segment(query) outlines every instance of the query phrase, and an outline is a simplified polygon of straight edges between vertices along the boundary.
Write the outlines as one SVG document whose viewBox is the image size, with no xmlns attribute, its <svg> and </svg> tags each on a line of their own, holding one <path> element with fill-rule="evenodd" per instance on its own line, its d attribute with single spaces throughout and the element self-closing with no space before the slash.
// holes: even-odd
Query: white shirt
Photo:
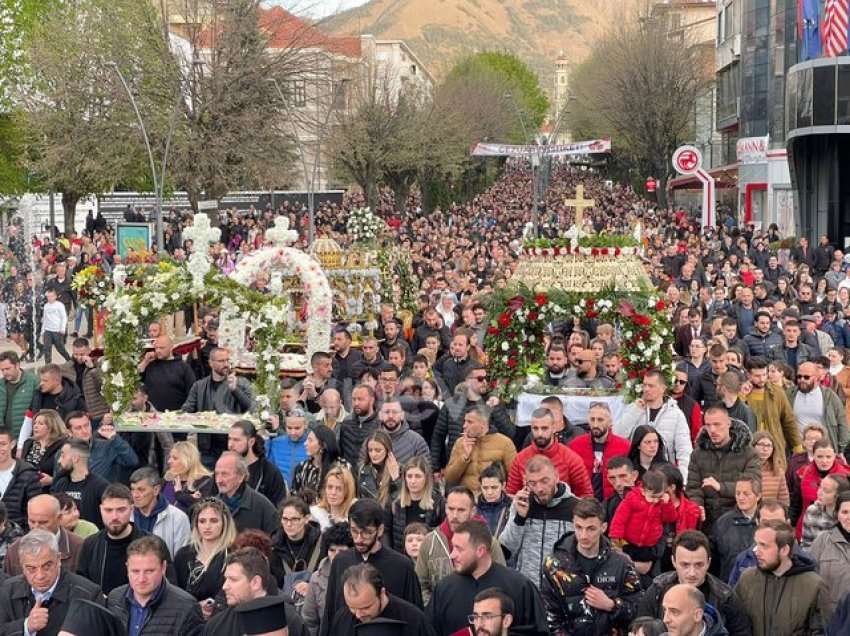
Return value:
<svg viewBox="0 0 850 636">
<path fill-rule="evenodd" d="M 49 332 L 54 332 L 65 333 L 67 326 L 67 313 L 63 304 L 58 301 L 46 303 L 44 307 L 42 327 L 41 333 Z"/>
<path fill-rule="evenodd" d="M 807 425 L 811 423 L 823 424 L 823 396 L 820 387 L 816 387 L 808 393 L 798 391 L 794 401 L 793 408 L 798 425 L 801 431 Z"/>
<path fill-rule="evenodd" d="M 9 468 L 5 470 L 0 470 L 0 497 L 4 496 L 7 489 L 13 477 L 13 472 L 15 465 L 14 461 Z"/>
</svg>

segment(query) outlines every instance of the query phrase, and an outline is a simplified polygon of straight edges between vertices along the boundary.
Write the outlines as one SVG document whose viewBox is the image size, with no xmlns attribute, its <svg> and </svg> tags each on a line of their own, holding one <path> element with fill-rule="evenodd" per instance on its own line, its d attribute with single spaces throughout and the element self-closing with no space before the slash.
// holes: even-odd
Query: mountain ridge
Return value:
<svg viewBox="0 0 850 636">
<path fill-rule="evenodd" d="M 607 11 L 604 0 L 371 0 L 365 4 L 342 12 L 328 19 L 324 28 L 345 35 L 371 34 L 379 38 L 404 40 L 434 77 L 441 78 L 465 55 L 486 50 L 507 50 L 519 55 L 538 75 L 544 89 L 551 93 L 556 61 L 562 52 L 572 65 L 580 63 L 588 53 L 594 41 L 604 33 L 606 20 L 611 20 L 614 12 L 622 11 L 624 16 L 629 10 L 629 2 L 618 1 L 616 6 Z"/>
</svg>

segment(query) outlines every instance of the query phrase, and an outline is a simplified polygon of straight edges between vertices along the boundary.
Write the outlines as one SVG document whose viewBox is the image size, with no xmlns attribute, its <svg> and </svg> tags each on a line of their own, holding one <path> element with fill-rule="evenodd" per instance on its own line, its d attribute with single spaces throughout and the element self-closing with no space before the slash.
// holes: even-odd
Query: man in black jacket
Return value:
<svg viewBox="0 0 850 636">
<path fill-rule="evenodd" d="M 355 387 L 352 392 L 352 408 L 353 414 L 342 422 L 339 429 L 339 444 L 342 457 L 352 466 L 359 466 L 359 457 L 361 449 L 366 439 L 378 426 L 379 422 L 375 408 L 376 396 L 373 388 L 362 384 Z"/>
<path fill-rule="evenodd" d="M 134 506 L 130 490 L 124 484 L 112 484 L 104 491 L 101 501 L 100 510 L 104 528 L 97 533 L 86 538 L 79 555 L 77 573 L 99 585 L 106 594 L 128 582 L 126 569 L 119 566 L 125 562 L 128 547 L 134 540 L 149 535 L 131 524 Z"/>
<path fill-rule="evenodd" d="M 197 600 L 185 591 L 169 583 L 165 577 L 169 556 L 164 542 L 156 536 L 145 536 L 132 542 L 127 549 L 126 569 L 129 583 L 113 589 L 107 597 L 107 608 L 121 619 L 122 623 L 127 626 L 129 632 L 144 636 L 194 636 L 201 633 L 203 626 L 203 618 Z M 139 631 L 132 630 L 130 626 L 139 624 L 143 626 Z M 117 563 L 111 567 L 120 567 Z"/>
<path fill-rule="evenodd" d="M 231 451 L 225 451 L 215 464 L 215 478 L 219 496 L 230 509 L 238 531 L 249 529 L 259 529 L 271 536 L 279 527 L 278 515 L 274 505 L 262 495 L 250 487 L 247 482 L 249 475 L 248 466 L 244 457 Z"/>
<path fill-rule="evenodd" d="M 267 558 L 256 548 L 248 547 L 239 549 L 228 556 L 224 574 L 223 592 L 226 600 L 227 608 L 217 612 L 208 620 L 203 631 L 204 636 L 230 636 L 243 633 L 237 610 L 239 606 L 256 599 L 277 595 L 279 591 L 274 583 Z M 287 600 L 285 604 L 285 612 L 289 636 L 310 636 L 296 608 Z"/>
<path fill-rule="evenodd" d="M 730 636 L 747 636 L 752 633 L 750 620 L 735 598 L 731 587 L 708 572 L 711 561 L 711 553 L 708 538 L 700 531 L 690 530 L 682 533 L 674 539 L 672 550 L 672 561 L 675 571 L 664 573 L 656 577 L 650 587 L 645 591 L 638 607 L 638 615 L 663 618 L 661 602 L 666 592 L 675 585 L 680 584 L 692 585 L 701 591 L 709 603 L 717 609 Z"/>
<path fill-rule="evenodd" d="M 54 636 L 59 633 L 72 601 L 79 598 L 102 603 L 102 595 L 98 586 L 82 577 L 62 570 L 57 538 L 47 530 L 33 530 L 19 540 L 19 551 L 24 574 L 7 579 L 0 587 L 0 628 L 4 635 L 35 634 L 42 636 Z"/>
<path fill-rule="evenodd" d="M 245 459 L 248 465 L 249 476 L 248 481 L 249 485 L 260 494 L 266 497 L 273 505 L 278 506 L 287 495 L 287 486 L 279 469 L 265 457 L 264 439 L 258 433 L 253 423 L 247 420 L 239 420 L 232 425 L 228 434 L 227 443 L 227 449 L 240 455 Z"/>
<path fill-rule="evenodd" d="M 467 377 L 468 371 L 477 363 L 469 357 L 470 340 L 468 333 L 460 332 L 454 335 L 450 344 L 450 350 L 436 362 L 433 369 L 435 377 L 445 396 L 449 396 L 453 394 L 456 386 Z"/>
<path fill-rule="evenodd" d="M 583 499 L 576 504 L 573 513 L 574 534 L 567 534 L 556 544 L 552 555 L 545 558 L 542 569 L 543 574 L 541 589 L 550 632 L 580 636 L 624 631 L 638 614 L 637 607 L 641 595 L 640 578 L 629 558 L 611 548 L 610 542 L 604 535 L 606 527 L 604 510 L 599 502 L 591 499 Z"/>
<path fill-rule="evenodd" d="M 454 573 L 440 580 L 435 587 L 426 614 L 438 636 L 448 636 L 468 626 L 468 616 L 473 610 L 475 597 L 481 590 L 493 587 L 499 588 L 510 596 L 514 603 L 515 610 L 513 627 L 516 632 L 531 636 L 548 636 L 545 612 L 539 593 L 533 583 L 526 577 L 515 570 L 495 563 L 491 557 L 492 536 L 484 521 L 470 520 L 460 525 L 455 531 L 452 538 L 453 550 L 452 557 Z"/>
<path fill-rule="evenodd" d="M 150 401 L 158 411 L 173 410 L 180 410 L 186 401 L 196 378 L 194 373 L 188 364 L 179 357 L 173 355 L 174 344 L 170 337 L 162 335 L 154 340 L 154 351 L 146 353 L 138 367 L 140 373 Z"/>
<path fill-rule="evenodd" d="M 348 567 L 357 564 L 367 563 L 376 568 L 381 575 L 387 592 L 418 607 L 422 608 L 422 598 L 420 584 L 412 561 L 405 556 L 383 545 L 381 540 L 384 532 L 384 510 L 376 501 L 369 499 L 360 499 L 353 504 L 348 515 L 355 548 L 337 554 L 333 561 L 329 575 L 324 612 L 321 622 L 320 636 L 329 636 L 331 624 L 338 610 L 345 607 L 345 602 L 342 581 L 343 574 Z"/>
<path fill-rule="evenodd" d="M 6 505 L 8 519 L 21 526 L 26 527 L 27 514 L 27 502 L 41 493 L 41 487 L 39 481 L 40 476 L 36 469 L 26 462 L 14 458 L 12 454 L 15 442 L 11 432 L 7 429 L 0 429 L 0 474 L 8 474 L 8 480 L 0 493 L 0 500 Z"/>
<path fill-rule="evenodd" d="M 39 387 L 34 393 L 31 408 L 33 413 L 46 409 L 56 410 L 64 420 L 72 412 L 84 410 L 85 404 L 79 388 L 66 378 L 62 377 L 61 368 L 54 364 L 47 364 L 39 370 Z"/>
</svg>

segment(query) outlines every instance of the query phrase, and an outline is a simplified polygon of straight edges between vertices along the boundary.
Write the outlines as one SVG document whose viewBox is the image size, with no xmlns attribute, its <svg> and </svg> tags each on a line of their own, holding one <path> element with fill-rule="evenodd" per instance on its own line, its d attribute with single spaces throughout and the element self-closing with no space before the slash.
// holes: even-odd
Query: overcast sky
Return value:
<svg viewBox="0 0 850 636">
<path fill-rule="evenodd" d="M 315 17 L 324 17 L 336 12 L 358 6 L 363 4 L 368 0 L 265 0 L 269 4 L 277 4 L 287 9 L 300 14 L 307 13 Z"/>
</svg>

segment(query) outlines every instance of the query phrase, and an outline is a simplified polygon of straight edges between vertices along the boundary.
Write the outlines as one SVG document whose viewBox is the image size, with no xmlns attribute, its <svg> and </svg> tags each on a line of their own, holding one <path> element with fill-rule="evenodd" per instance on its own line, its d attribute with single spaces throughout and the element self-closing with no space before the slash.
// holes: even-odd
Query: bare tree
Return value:
<svg viewBox="0 0 850 636">
<path fill-rule="evenodd" d="M 686 41 L 670 42 L 666 25 L 656 20 L 621 20 L 606 37 L 598 42 L 585 62 L 577 68 L 572 79 L 573 91 L 576 101 L 573 105 L 570 126 L 575 137 L 612 136 L 614 153 L 644 175 L 654 174 L 662 182 L 659 191 L 662 195 L 671 170 L 670 159 L 675 148 L 693 136 L 694 111 L 697 98 L 706 88 L 706 75 L 700 71 L 705 64 L 701 48 Z"/>
</svg>

